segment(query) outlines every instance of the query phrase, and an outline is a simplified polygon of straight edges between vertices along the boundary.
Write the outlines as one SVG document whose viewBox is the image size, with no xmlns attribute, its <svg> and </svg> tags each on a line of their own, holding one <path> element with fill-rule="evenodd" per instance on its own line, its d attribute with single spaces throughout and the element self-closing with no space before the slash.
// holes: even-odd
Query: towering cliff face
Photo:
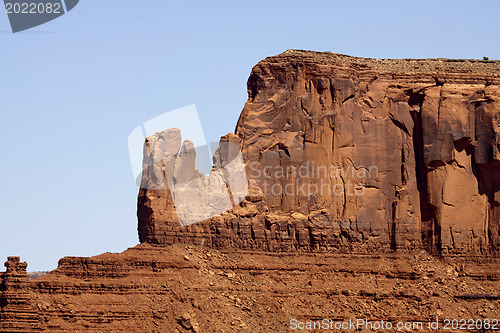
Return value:
<svg viewBox="0 0 500 333">
<path fill-rule="evenodd" d="M 228 212 L 186 228 L 179 227 L 168 190 L 141 189 L 138 211 L 141 242 L 168 244 L 176 242 L 192 242 L 218 247 L 257 248 L 267 250 L 333 250 L 378 251 L 422 246 L 433 253 L 481 255 L 499 253 L 500 129 L 500 63 L 491 61 L 447 60 L 381 60 L 357 58 L 334 54 L 299 51 L 289 51 L 263 60 L 253 68 L 248 83 L 249 97 L 236 127 L 250 183 L 250 194 L 244 202 Z"/>
</svg>

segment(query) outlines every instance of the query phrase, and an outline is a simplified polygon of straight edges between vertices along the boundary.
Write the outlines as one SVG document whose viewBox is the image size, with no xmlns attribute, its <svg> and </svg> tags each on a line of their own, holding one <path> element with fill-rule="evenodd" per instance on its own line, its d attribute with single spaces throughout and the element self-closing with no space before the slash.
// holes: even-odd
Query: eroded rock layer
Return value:
<svg viewBox="0 0 500 333">
<path fill-rule="evenodd" d="M 439 259 L 422 250 L 411 253 L 400 253 L 393 255 L 368 255 L 313 253 L 304 254 L 230 250 L 224 251 L 191 245 L 156 246 L 141 244 L 120 254 L 107 253 L 90 258 L 68 257 L 61 259 L 57 269 L 34 280 L 13 283 L 13 275 L 8 274 L 1 277 L 5 284 L 0 294 L 0 332 L 183 332 L 293 332 L 293 322 L 310 322 L 326 320 L 332 325 L 328 332 L 374 332 L 369 326 L 361 325 L 357 328 L 334 329 L 337 325 L 358 319 L 391 322 L 396 328 L 397 322 L 414 322 L 422 327 L 414 330 L 420 332 L 443 331 L 444 319 L 477 319 L 478 325 L 498 319 L 500 312 L 500 297 L 498 293 L 499 259 L 466 261 L 461 258 Z M 440 330 L 428 329 L 428 321 L 438 323 Z"/>
<path fill-rule="evenodd" d="M 0 274 L 0 332 L 35 332 L 41 330 L 39 319 L 36 308 L 35 302 L 30 294 L 30 282 L 26 270 L 27 266 L 27 262 L 20 262 L 20 257 L 9 257 L 5 263 L 6 271 L 5 273 Z"/>
<path fill-rule="evenodd" d="M 266 59 L 254 66 L 248 82 L 249 97 L 236 127 L 236 134 L 222 139 L 240 143 L 249 181 L 249 193 L 244 201 L 231 210 L 194 225 L 180 227 L 169 189 L 140 188 L 138 207 L 140 241 L 158 244 L 191 243 L 221 248 L 236 248 L 274 251 L 317 250 L 333 252 L 375 252 L 422 247 L 435 254 L 481 256 L 499 254 L 500 188 L 500 63 L 495 61 L 449 60 L 384 60 L 357 58 L 335 54 L 300 51 L 289 51 Z"/>
</svg>

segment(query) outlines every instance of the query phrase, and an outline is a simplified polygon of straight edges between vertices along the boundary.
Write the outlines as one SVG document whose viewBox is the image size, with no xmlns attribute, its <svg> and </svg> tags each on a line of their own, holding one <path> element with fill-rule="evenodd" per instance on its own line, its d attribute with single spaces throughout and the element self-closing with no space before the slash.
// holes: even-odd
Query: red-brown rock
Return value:
<svg viewBox="0 0 500 333">
<path fill-rule="evenodd" d="M 180 227 L 167 189 L 141 189 L 138 204 L 140 242 L 163 244 L 186 242 L 221 248 L 237 248 L 276 251 L 316 250 L 373 252 L 420 248 L 444 255 L 499 255 L 499 201 L 500 87 L 500 63 L 493 61 L 456 60 L 381 60 L 350 57 L 336 54 L 299 51 L 288 51 L 280 55 L 263 60 L 253 68 L 248 83 L 249 98 L 238 121 L 236 131 L 253 191 L 263 194 L 256 201 L 249 198 L 234 209 L 192 226 Z"/>
</svg>

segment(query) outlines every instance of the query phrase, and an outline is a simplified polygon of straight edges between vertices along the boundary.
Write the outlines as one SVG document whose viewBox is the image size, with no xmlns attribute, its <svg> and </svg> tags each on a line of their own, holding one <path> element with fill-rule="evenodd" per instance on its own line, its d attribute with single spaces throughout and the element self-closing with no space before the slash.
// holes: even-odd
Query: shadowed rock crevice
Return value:
<svg viewBox="0 0 500 333">
<path fill-rule="evenodd" d="M 413 142 L 415 161 L 415 172 L 419 199 L 421 219 L 421 238 L 423 247 L 430 253 L 438 254 L 440 247 L 439 240 L 436 236 L 437 230 L 436 207 L 430 203 L 429 198 L 427 175 L 427 167 L 424 161 L 424 152 L 423 133 L 421 111 L 421 107 L 424 96 L 423 94 L 411 94 L 409 101 L 410 106 L 418 105 L 418 110 L 412 111 L 411 113 L 414 124 L 413 138 Z"/>
</svg>

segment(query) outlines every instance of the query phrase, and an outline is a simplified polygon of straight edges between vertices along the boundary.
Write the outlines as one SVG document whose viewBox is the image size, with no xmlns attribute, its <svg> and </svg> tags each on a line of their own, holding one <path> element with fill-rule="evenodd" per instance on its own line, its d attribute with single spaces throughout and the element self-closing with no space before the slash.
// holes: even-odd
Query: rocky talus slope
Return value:
<svg viewBox="0 0 500 333">
<path fill-rule="evenodd" d="M 181 143 L 177 131 L 170 129 L 147 138 L 142 182 L 138 198 L 138 227 L 140 244 L 121 253 L 107 253 L 93 257 L 64 257 L 52 272 L 30 280 L 20 257 L 9 257 L 0 276 L 0 332 L 374 332 L 366 322 L 356 328 L 337 325 L 358 319 L 372 322 L 409 323 L 414 332 L 442 332 L 447 319 L 467 320 L 461 331 L 481 332 L 477 325 L 500 319 L 500 259 L 499 255 L 500 127 L 500 62 L 468 60 L 387 60 L 356 58 L 343 55 L 292 50 L 257 63 L 248 79 L 248 98 L 234 133 L 223 137 L 214 158 L 216 169 L 203 187 L 179 187 L 171 190 L 168 185 L 185 184 L 198 177 L 190 142 Z M 243 197 L 234 182 L 227 186 L 223 181 L 241 176 L 241 167 L 227 162 L 241 155 L 249 186 Z M 316 322 L 325 319 L 332 325 L 330 330 L 293 330 L 293 323 Z M 229 203 L 235 207 L 193 225 L 181 226 L 188 214 L 199 218 L 216 212 Z M 179 196 L 201 204 L 179 214 Z M 438 325 L 438 329 L 429 329 L 428 322 Z"/>
<path fill-rule="evenodd" d="M 498 261 L 470 261 L 457 258 L 441 260 L 423 251 L 378 255 L 272 252 L 219 250 L 193 245 L 176 244 L 164 247 L 141 244 L 120 254 L 107 253 L 91 258 L 69 257 L 61 259 L 57 269 L 22 286 L 20 279 L 27 283 L 27 277 L 2 276 L 6 290 L 1 293 L 0 332 L 267 332 L 311 332 L 290 329 L 292 319 L 304 322 L 326 319 L 341 323 L 349 320 L 392 321 L 396 326 L 399 321 L 425 323 L 438 321 L 442 328 L 446 319 L 488 319 L 499 318 L 500 312 Z M 352 332 L 355 330 L 333 330 L 327 332 Z M 362 325 L 358 332 L 371 332 Z M 426 328 L 417 332 L 430 332 Z"/>
</svg>

